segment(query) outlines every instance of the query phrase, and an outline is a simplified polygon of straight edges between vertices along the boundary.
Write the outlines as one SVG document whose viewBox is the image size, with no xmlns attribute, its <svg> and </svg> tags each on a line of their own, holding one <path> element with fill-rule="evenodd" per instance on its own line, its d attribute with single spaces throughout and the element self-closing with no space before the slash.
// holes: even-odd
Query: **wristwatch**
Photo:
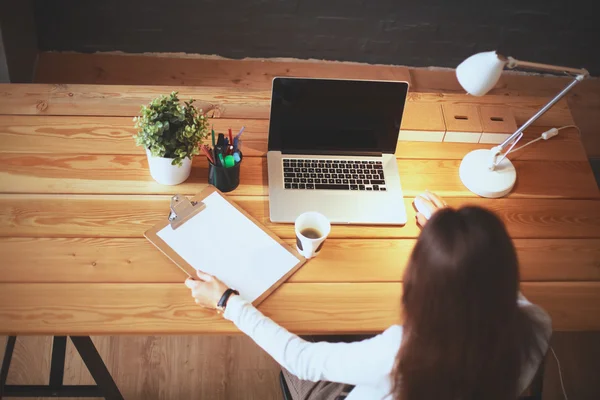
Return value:
<svg viewBox="0 0 600 400">
<path fill-rule="evenodd" d="M 239 295 L 238 291 L 234 289 L 228 288 L 223 294 L 217 304 L 216 309 L 218 314 L 220 314 L 224 313 L 227 303 L 229 299 L 232 294 Z"/>
</svg>

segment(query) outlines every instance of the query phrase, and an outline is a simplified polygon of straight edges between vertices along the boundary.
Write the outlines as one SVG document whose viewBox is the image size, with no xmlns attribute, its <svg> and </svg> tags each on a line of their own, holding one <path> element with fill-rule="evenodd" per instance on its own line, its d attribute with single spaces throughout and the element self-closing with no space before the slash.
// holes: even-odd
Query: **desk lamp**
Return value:
<svg viewBox="0 0 600 400">
<path fill-rule="evenodd" d="M 590 75 L 587 70 L 520 61 L 513 58 L 500 55 L 493 51 L 475 54 L 463 61 L 456 69 L 457 78 L 462 87 L 470 94 L 476 96 L 482 96 L 492 89 L 498 81 L 504 67 L 513 68 L 517 67 L 552 72 L 566 73 L 574 78 L 565 88 L 503 142 L 490 150 L 486 149 L 475 150 L 469 153 L 463 158 L 459 170 L 460 179 L 469 190 L 482 197 L 495 198 L 506 196 L 512 189 L 516 180 L 516 171 L 511 161 L 506 157 L 523 136 L 523 131 L 547 111 L 573 88 L 578 83 Z"/>
</svg>

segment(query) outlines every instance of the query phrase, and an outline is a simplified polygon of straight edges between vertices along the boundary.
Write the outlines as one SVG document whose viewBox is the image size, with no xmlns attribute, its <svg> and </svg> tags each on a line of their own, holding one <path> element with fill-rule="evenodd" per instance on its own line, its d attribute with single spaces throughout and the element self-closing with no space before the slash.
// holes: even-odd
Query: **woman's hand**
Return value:
<svg viewBox="0 0 600 400">
<path fill-rule="evenodd" d="M 185 281 L 185 284 L 191 291 L 192 296 L 195 300 L 196 304 L 201 305 L 202 307 L 214 309 L 216 308 L 218 302 L 224 293 L 228 288 L 225 284 L 215 277 L 205 273 L 197 271 L 198 280 L 196 280 L 189 278 Z"/>
<path fill-rule="evenodd" d="M 440 209 L 447 207 L 446 202 L 442 198 L 435 194 L 426 190 L 424 193 L 418 196 L 414 199 L 413 204 L 417 211 L 416 217 L 418 225 L 423 227 L 433 214 Z"/>
</svg>

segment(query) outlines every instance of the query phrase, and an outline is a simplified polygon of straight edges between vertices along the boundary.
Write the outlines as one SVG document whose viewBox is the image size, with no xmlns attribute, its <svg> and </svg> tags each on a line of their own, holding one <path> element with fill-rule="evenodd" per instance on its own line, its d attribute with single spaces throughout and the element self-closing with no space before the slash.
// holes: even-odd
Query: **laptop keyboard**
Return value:
<svg viewBox="0 0 600 400">
<path fill-rule="evenodd" d="M 285 189 L 297 190 L 346 190 L 369 191 L 387 191 L 383 170 L 383 165 L 381 161 L 332 160 L 324 159 L 294 159 L 282 159 L 283 164 L 284 182 Z"/>
</svg>

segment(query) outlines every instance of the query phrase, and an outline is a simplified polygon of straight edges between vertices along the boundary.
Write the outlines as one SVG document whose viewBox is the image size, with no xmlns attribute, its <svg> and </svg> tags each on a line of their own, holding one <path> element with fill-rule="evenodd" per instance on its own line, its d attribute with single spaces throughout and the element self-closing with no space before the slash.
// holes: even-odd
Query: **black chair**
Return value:
<svg viewBox="0 0 600 400">
<path fill-rule="evenodd" d="M 282 371 L 280 371 L 279 378 L 280 385 L 282 392 L 283 396 L 283 400 L 292 400 L 292 397 Z"/>
<path fill-rule="evenodd" d="M 544 362 L 542 362 L 531 383 L 527 389 L 519 396 L 519 400 L 542 400 L 543 379 L 544 375 Z M 283 396 L 283 400 L 292 400 L 292 397 L 282 371 L 280 371 L 279 378 L 280 385 L 282 392 Z"/>
<path fill-rule="evenodd" d="M 519 398 L 519 400 L 542 400 L 543 382 L 544 377 L 545 361 L 545 357 L 544 357 L 535 375 L 527 389 L 523 392 Z"/>
</svg>

